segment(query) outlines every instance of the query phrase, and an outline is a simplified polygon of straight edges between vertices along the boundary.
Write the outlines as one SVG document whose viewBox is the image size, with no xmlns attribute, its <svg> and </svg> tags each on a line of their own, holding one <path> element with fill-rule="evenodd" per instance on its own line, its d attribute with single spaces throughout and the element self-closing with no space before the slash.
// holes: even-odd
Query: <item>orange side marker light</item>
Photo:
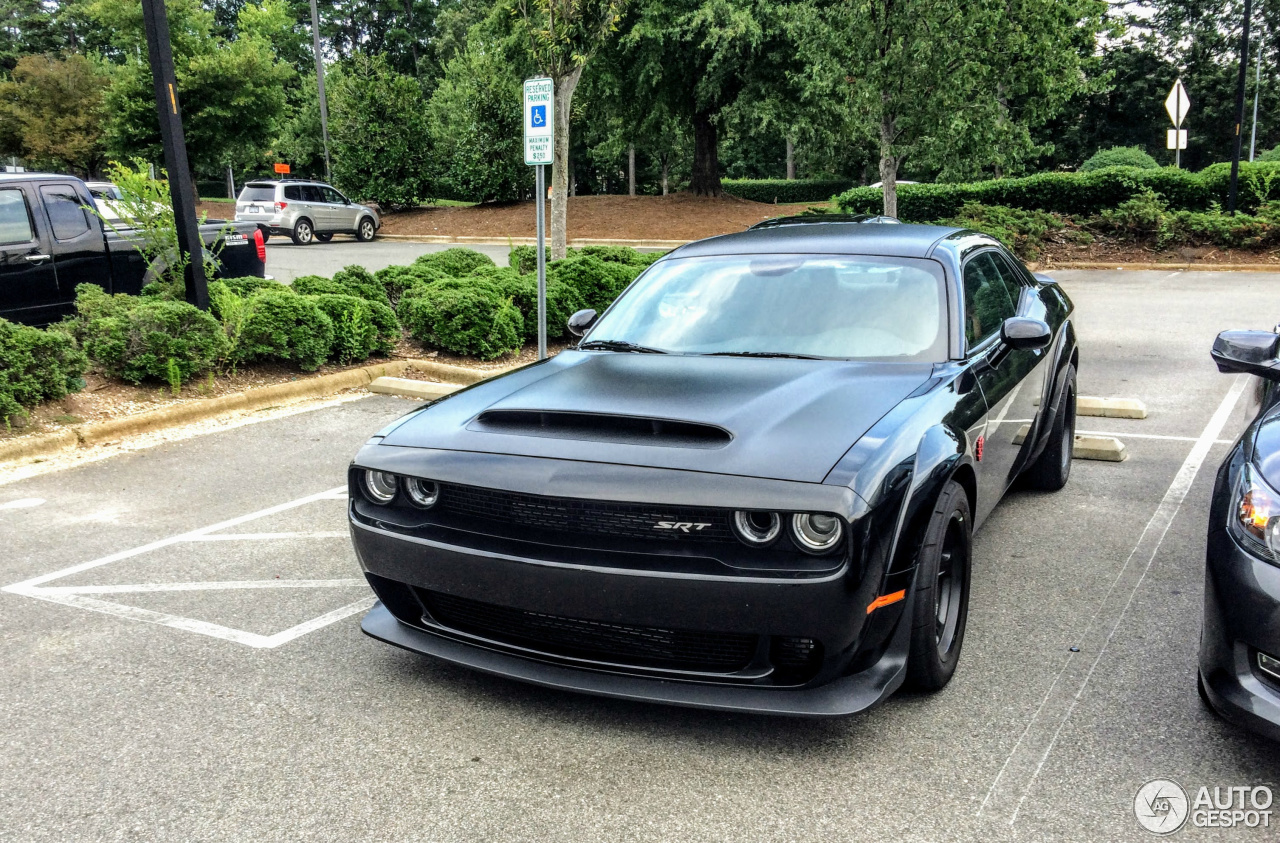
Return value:
<svg viewBox="0 0 1280 843">
<path fill-rule="evenodd" d="M 877 609 L 887 606 L 905 599 L 905 589 L 899 591 L 879 596 L 868 605 L 866 614 L 870 614 Z"/>
</svg>

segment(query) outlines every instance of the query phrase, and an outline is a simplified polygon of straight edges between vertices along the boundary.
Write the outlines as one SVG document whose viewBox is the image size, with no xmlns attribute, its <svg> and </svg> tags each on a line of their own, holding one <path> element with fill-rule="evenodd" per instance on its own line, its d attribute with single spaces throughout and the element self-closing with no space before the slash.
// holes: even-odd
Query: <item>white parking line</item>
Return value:
<svg viewBox="0 0 1280 843">
<path fill-rule="evenodd" d="M 1249 379 L 1237 375 L 1219 406 L 1194 444 L 1125 563 L 1117 574 L 1078 642 L 1078 652 L 1069 652 L 1039 706 L 993 781 L 977 813 L 1013 825 L 1063 730 L 1126 614 L 1155 559 L 1156 555 L 1200 468 L 1219 436 Z M 1095 654 L 1092 662 L 1087 664 L 1081 660 L 1089 653 Z"/>
<path fill-rule="evenodd" d="M 220 531 L 317 502 L 346 499 L 346 487 L 332 489 L 147 544 L 26 580 L 0 589 L 5 592 L 132 620 L 160 625 L 217 638 L 256 648 L 273 648 L 371 607 L 375 599 L 370 595 L 272 635 L 263 635 L 200 620 L 103 600 L 90 595 L 259 589 L 352 588 L 368 585 L 361 578 L 294 580 L 281 579 L 59 586 L 48 586 L 50 582 L 181 543 L 212 541 L 257 541 L 311 539 L 348 539 L 348 533 L 335 531 L 240 533 L 224 533 Z"/>
</svg>

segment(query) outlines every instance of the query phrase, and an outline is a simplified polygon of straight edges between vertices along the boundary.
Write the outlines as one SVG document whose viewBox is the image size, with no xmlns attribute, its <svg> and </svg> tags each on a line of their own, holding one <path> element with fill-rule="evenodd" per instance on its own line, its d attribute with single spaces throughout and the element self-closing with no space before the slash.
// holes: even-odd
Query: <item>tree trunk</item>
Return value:
<svg viewBox="0 0 1280 843">
<path fill-rule="evenodd" d="M 694 148 L 694 160 L 690 187 L 696 195 L 715 196 L 724 195 L 718 170 L 718 134 L 717 129 L 708 112 L 696 112 L 693 118 Z"/>
<path fill-rule="evenodd" d="M 786 180 L 795 180 L 794 144 L 789 137 L 786 141 Z"/>
<path fill-rule="evenodd" d="M 880 162 L 879 169 L 883 195 L 883 212 L 886 216 L 897 217 L 897 173 L 900 159 L 893 154 L 893 143 L 895 132 L 895 120 L 891 118 L 883 118 L 880 127 Z"/>
<path fill-rule="evenodd" d="M 636 197 L 635 150 L 634 144 L 630 144 L 628 148 L 628 174 L 629 196 Z"/>
<path fill-rule="evenodd" d="M 663 156 L 661 167 L 661 188 L 663 197 L 668 195 L 668 181 L 671 159 L 671 155 Z"/>
<path fill-rule="evenodd" d="M 580 65 L 561 78 L 554 78 L 554 153 L 551 184 L 551 215 L 550 226 L 551 232 L 550 255 L 552 260 L 563 259 L 567 253 L 567 205 L 570 165 L 569 161 L 570 141 L 570 129 L 569 120 L 572 98 L 583 69 Z"/>
</svg>

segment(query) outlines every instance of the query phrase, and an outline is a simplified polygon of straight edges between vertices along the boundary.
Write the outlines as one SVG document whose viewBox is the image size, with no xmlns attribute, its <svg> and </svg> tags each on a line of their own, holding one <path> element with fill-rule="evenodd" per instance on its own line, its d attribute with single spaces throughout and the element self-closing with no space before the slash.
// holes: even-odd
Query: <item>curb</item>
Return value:
<svg viewBox="0 0 1280 843">
<path fill-rule="evenodd" d="M 536 237 L 511 237 L 503 238 L 460 236 L 379 234 L 378 238 L 410 242 L 419 242 L 445 245 L 536 246 Z M 574 238 L 567 241 L 567 246 L 572 247 L 617 245 L 635 248 L 673 249 L 694 241 L 682 240 L 584 238 Z"/>
<path fill-rule="evenodd" d="M 0 463 L 39 457 L 77 447 L 106 443 L 125 437 L 205 420 L 234 412 L 254 411 L 287 403 L 323 397 L 348 389 L 368 386 L 377 378 L 399 376 L 411 367 L 442 381 L 465 385 L 473 384 L 509 370 L 503 369 L 486 372 L 420 359 L 405 359 L 299 380 L 250 389 L 239 393 L 207 399 L 198 399 L 126 417 L 83 425 L 43 435 L 0 443 Z"/>
<path fill-rule="evenodd" d="M 373 393 L 391 395 L 429 401 L 434 400 L 462 389 L 461 385 L 432 382 L 385 376 L 374 379 L 368 386 L 368 390 Z"/>
</svg>

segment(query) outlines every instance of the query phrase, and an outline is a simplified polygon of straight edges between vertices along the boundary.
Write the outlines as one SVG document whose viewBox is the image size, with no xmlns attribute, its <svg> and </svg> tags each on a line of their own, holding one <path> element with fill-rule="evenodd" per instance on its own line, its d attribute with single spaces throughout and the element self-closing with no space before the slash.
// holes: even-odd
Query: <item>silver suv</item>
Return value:
<svg viewBox="0 0 1280 843">
<path fill-rule="evenodd" d="M 382 224 L 377 213 L 372 207 L 352 202 L 331 186 L 323 183 L 298 180 L 264 180 L 245 183 L 236 203 L 236 222 L 256 222 L 266 238 L 272 234 L 289 235 L 296 245 L 309 245 L 316 238 L 328 243 L 335 233 L 352 233 L 360 241 L 371 241 Z"/>
</svg>

